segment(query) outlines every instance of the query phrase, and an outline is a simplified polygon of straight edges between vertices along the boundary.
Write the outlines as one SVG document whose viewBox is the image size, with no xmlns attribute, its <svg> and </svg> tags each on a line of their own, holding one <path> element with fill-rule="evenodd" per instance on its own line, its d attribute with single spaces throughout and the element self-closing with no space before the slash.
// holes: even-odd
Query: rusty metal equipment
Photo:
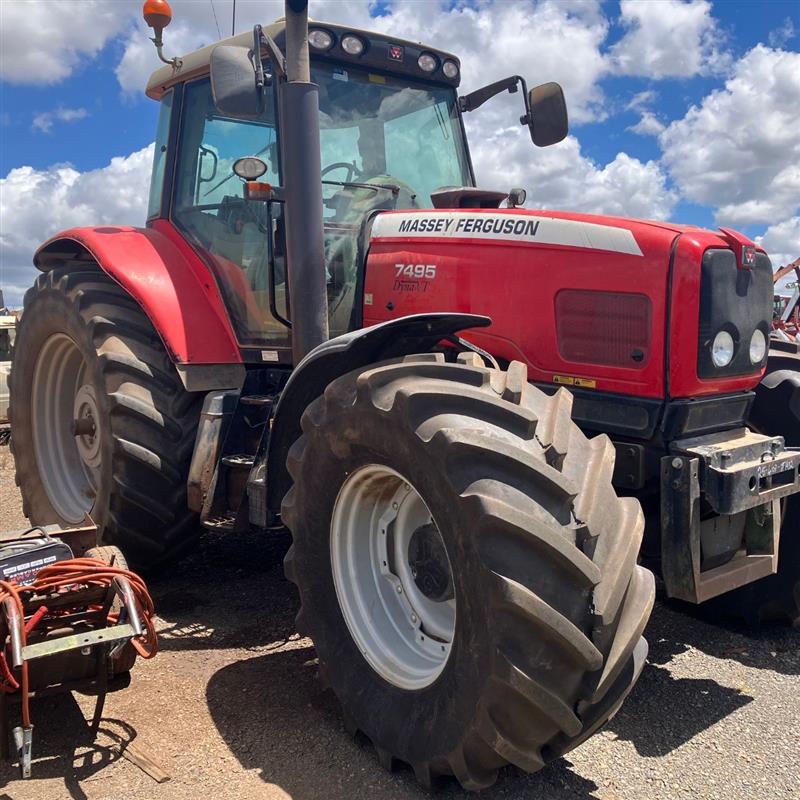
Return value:
<svg viewBox="0 0 800 800">
<path fill-rule="evenodd" d="M 98 731 L 107 692 L 127 687 L 137 654 L 149 659 L 157 652 L 156 635 L 152 622 L 153 606 L 143 580 L 128 570 L 123 555 L 116 547 L 93 547 L 97 528 L 87 519 L 85 524 L 72 529 L 53 525 L 0 535 L 0 756 L 9 759 L 9 733 L 12 702 L 19 701 L 22 722 L 10 731 L 23 779 L 31 776 L 33 726 L 29 706 L 31 697 L 76 690 L 96 692 L 96 703 L 90 730 Z"/>
</svg>

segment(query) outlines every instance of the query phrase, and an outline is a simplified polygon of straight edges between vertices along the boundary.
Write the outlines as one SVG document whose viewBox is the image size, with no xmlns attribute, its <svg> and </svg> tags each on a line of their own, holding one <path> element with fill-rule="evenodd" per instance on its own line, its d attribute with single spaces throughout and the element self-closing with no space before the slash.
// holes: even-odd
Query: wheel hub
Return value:
<svg viewBox="0 0 800 800">
<path fill-rule="evenodd" d="M 418 528 L 413 532 L 409 545 L 408 560 L 412 575 L 417 586 L 426 597 L 435 602 L 443 602 L 454 597 L 449 563 L 444 545 L 437 527 L 432 522 Z"/>
<path fill-rule="evenodd" d="M 73 413 L 74 417 L 72 428 L 77 448 L 82 460 L 91 468 L 96 468 L 100 466 L 100 447 L 101 443 L 96 421 L 99 416 L 96 397 L 94 387 L 88 384 L 83 384 L 76 393 Z"/>
<path fill-rule="evenodd" d="M 332 514 L 330 539 L 332 572 L 340 608 L 351 635 L 366 660 L 379 675 L 395 686 L 410 690 L 424 688 L 435 681 L 447 663 L 454 638 L 457 600 L 453 587 L 452 571 L 444 541 L 426 503 L 410 482 L 394 470 L 382 465 L 369 465 L 352 472 L 341 487 Z"/>
</svg>

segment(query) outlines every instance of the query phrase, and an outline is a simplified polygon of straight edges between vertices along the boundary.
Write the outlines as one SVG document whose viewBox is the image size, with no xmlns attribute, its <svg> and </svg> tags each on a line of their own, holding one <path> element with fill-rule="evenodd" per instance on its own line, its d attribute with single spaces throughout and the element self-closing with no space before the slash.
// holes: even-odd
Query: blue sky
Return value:
<svg viewBox="0 0 800 800">
<path fill-rule="evenodd" d="M 534 150 L 515 124 L 514 97 L 492 102 L 471 116 L 468 124 L 479 183 L 492 188 L 527 187 L 530 205 L 670 219 L 709 226 L 726 223 L 762 240 L 778 264 L 800 255 L 800 3 L 777 0 L 762 2 L 671 0 L 492 2 L 360 2 L 356 0 L 310 0 L 313 17 L 381 29 L 455 51 L 464 61 L 464 90 L 518 71 L 532 84 L 556 78 L 564 84 L 572 122 L 570 140 L 547 150 Z M 35 276 L 29 260 L 37 242 L 62 227 L 80 223 L 142 223 L 157 105 L 143 96 L 142 85 L 157 62 L 133 0 L 0 0 L 0 136 L 0 282 L 14 303 Z M 231 0 L 173 0 L 175 20 L 165 33 L 167 52 L 184 52 L 218 38 L 212 7 L 223 33 L 230 33 Z M 237 33 L 278 16 L 282 4 L 274 0 L 238 0 Z"/>
</svg>

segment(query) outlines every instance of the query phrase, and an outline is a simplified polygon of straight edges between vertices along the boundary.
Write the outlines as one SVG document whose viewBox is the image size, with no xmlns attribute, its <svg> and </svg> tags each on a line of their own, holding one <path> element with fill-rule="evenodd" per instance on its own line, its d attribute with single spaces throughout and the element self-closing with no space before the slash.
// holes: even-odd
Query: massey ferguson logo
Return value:
<svg viewBox="0 0 800 800">
<path fill-rule="evenodd" d="M 402 62 L 404 57 L 404 49 L 402 46 L 394 45 L 390 45 L 388 51 L 388 59 L 395 61 Z"/>
<path fill-rule="evenodd" d="M 496 241 L 509 244 L 554 245 L 628 254 L 639 257 L 643 255 L 631 229 L 580 220 L 564 219 L 553 216 L 544 217 L 529 213 L 512 213 L 499 209 L 483 211 L 433 210 L 425 212 L 390 212 L 380 214 L 372 225 L 371 239 L 391 239 L 430 238 L 446 240 L 468 240 L 479 243 Z"/>
</svg>

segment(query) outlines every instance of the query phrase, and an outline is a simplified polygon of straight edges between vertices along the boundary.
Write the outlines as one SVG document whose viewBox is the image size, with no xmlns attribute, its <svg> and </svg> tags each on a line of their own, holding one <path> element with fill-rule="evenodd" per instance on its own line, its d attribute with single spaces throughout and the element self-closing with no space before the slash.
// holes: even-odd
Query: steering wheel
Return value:
<svg viewBox="0 0 800 800">
<path fill-rule="evenodd" d="M 347 169 L 347 175 L 345 183 L 351 183 L 353 178 L 361 171 L 357 169 L 354 163 L 348 162 L 335 162 L 328 165 L 321 170 L 321 177 L 324 178 L 329 173 L 338 169 Z"/>
</svg>

